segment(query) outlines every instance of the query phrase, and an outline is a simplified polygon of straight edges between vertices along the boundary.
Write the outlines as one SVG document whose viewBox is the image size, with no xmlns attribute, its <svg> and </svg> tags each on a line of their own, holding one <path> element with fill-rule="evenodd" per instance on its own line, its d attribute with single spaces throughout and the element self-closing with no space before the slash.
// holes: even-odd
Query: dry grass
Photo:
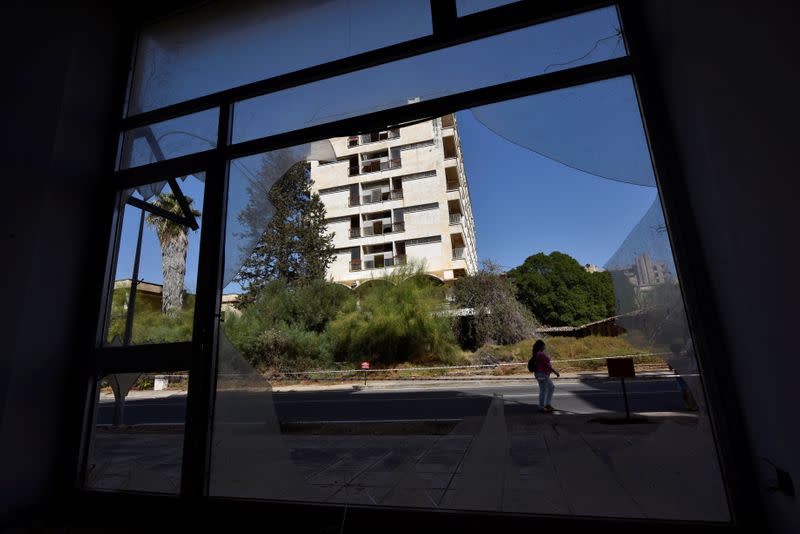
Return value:
<svg viewBox="0 0 800 534">
<path fill-rule="evenodd" d="M 582 338 L 558 337 L 550 337 L 546 339 L 546 351 L 551 357 L 554 365 L 560 371 L 601 371 L 606 369 L 605 359 L 582 361 L 563 361 L 568 360 L 587 358 L 602 358 L 638 354 L 649 351 L 641 349 L 631 344 L 626 335 L 616 336 L 617 337 L 589 336 Z M 504 346 L 489 346 L 485 348 L 495 354 L 498 360 L 511 360 L 517 362 L 527 362 L 530 356 L 534 339 L 528 339 L 512 345 Z M 665 366 L 662 359 L 656 356 L 637 356 L 634 361 L 637 367 L 660 368 Z M 502 375 L 527 373 L 527 368 L 523 366 L 510 366 L 497 368 L 493 374 Z"/>
</svg>

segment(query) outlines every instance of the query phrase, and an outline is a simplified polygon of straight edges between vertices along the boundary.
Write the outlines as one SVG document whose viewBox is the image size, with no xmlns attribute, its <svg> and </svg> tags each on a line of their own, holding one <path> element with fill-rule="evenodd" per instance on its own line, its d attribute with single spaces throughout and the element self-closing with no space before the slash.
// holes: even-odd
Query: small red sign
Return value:
<svg viewBox="0 0 800 534">
<path fill-rule="evenodd" d="M 369 362 L 365 362 L 367 361 L 361 363 L 361 369 L 369 369 L 370 367 L 370 366 Z"/>
</svg>

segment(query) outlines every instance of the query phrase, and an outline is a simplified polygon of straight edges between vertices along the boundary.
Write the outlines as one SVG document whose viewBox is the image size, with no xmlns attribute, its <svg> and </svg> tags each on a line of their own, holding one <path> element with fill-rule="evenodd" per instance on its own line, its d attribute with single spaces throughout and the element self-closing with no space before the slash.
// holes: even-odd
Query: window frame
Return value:
<svg viewBox="0 0 800 534">
<path fill-rule="evenodd" d="M 227 204 L 228 164 L 233 159 L 322 139 L 368 133 L 411 121 L 430 119 L 474 107 L 630 74 L 636 90 L 688 318 L 695 343 L 732 518 L 730 524 L 716 524 L 611 518 L 602 520 L 622 529 L 655 528 L 657 532 L 675 527 L 729 529 L 762 523 L 763 511 L 759 506 L 754 473 L 741 421 L 726 417 L 720 406 L 735 412 L 738 399 L 725 363 L 722 328 L 713 304 L 702 296 L 709 279 L 692 216 L 684 200 L 686 187 L 675 157 L 668 119 L 659 103 L 663 102 L 643 28 L 641 7 L 632 1 L 550 0 L 518 2 L 461 17 L 456 14 L 455 0 L 431 0 L 432 31 L 431 35 L 119 119 L 114 135 L 201 111 L 219 108 L 217 148 L 114 172 L 106 197 L 118 200 L 121 190 L 202 170 L 206 174 L 193 335 L 192 342 L 169 344 L 171 351 L 163 352 L 164 345 L 103 347 L 101 325 L 94 331 L 94 349 L 87 370 L 82 404 L 74 419 L 82 429 L 80 444 L 74 446 L 71 517 L 111 517 L 122 510 L 148 510 L 162 517 L 173 517 L 175 503 L 182 503 L 187 514 L 208 519 L 234 511 L 243 525 L 251 518 L 262 517 L 265 509 L 291 516 L 303 515 L 310 525 L 329 526 L 338 522 L 366 526 L 390 518 L 394 525 L 409 527 L 424 519 L 428 528 L 485 525 L 521 525 L 588 526 L 597 519 L 569 516 L 517 516 L 432 510 L 414 510 L 225 499 L 207 496 L 211 433 L 224 250 L 224 227 Z M 616 5 L 629 55 L 385 110 L 234 144 L 231 140 L 234 104 L 238 101 L 596 9 Z M 153 372 L 189 369 L 190 374 L 180 497 L 103 492 L 82 488 L 83 477 L 98 377 L 107 373 L 131 371 Z M 103 261 L 113 261 L 121 220 L 118 209 L 98 222 L 109 229 Z M 105 262 L 105 278 L 96 298 L 100 311 L 105 310 L 113 282 L 113 269 Z M 127 101 L 127 85 L 120 100 Z M 135 54 L 135 38 L 131 43 L 131 54 Z"/>
</svg>

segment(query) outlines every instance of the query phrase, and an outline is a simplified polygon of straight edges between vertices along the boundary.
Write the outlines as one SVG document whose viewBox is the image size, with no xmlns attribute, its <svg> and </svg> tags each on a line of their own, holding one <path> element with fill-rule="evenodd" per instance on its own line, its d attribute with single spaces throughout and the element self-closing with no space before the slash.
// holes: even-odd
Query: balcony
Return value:
<svg viewBox="0 0 800 534">
<path fill-rule="evenodd" d="M 449 221 L 450 225 L 454 225 L 463 224 L 463 214 L 459 213 L 453 213 L 449 214 Z"/>
<path fill-rule="evenodd" d="M 402 188 L 389 191 L 383 191 L 377 190 L 370 192 L 370 194 L 363 195 L 361 200 L 362 204 L 371 204 L 394 200 L 404 199 Z"/>
<path fill-rule="evenodd" d="M 406 257 L 404 256 L 376 256 L 364 262 L 364 269 L 367 270 L 391 267 L 398 265 L 404 265 L 406 261 Z M 401 259 L 402 263 L 397 262 Z"/>
<path fill-rule="evenodd" d="M 357 238 L 361 236 L 361 229 L 357 227 L 353 228 L 349 228 L 349 237 L 350 239 Z"/>
<path fill-rule="evenodd" d="M 362 270 L 362 261 L 359 259 L 351 259 L 350 262 L 350 270 L 351 272 L 360 271 Z"/>
<path fill-rule="evenodd" d="M 387 158 L 383 158 L 379 159 L 362 161 L 361 168 L 361 174 L 383 171 L 400 168 L 402 166 L 400 158 L 389 159 Z M 353 175 L 351 167 L 351 176 Z"/>
<path fill-rule="evenodd" d="M 386 223 L 381 227 L 368 226 L 361 229 L 362 231 L 361 235 L 364 237 L 371 237 L 377 235 L 403 232 L 405 231 L 404 222 L 396 222 L 394 223 Z M 351 232 L 358 229 L 351 229 Z"/>
<path fill-rule="evenodd" d="M 460 260 L 465 259 L 465 247 L 458 247 L 452 249 L 452 259 L 455 260 Z"/>
<path fill-rule="evenodd" d="M 349 197 L 348 202 L 349 207 L 353 207 L 361 205 L 360 199 L 357 197 Z"/>
</svg>

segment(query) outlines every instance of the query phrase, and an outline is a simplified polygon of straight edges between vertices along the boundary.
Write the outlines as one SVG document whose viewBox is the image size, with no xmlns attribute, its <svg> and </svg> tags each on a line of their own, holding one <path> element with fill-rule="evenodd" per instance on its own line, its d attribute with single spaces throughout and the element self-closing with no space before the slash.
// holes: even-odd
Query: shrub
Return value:
<svg viewBox="0 0 800 534">
<path fill-rule="evenodd" d="M 335 358 L 355 362 L 365 358 L 384 366 L 423 357 L 449 358 L 454 354 L 456 346 L 452 328 L 452 319 L 443 313 L 444 291 L 412 267 L 396 271 L 385 279 L 386 283 L 376 283 L 365 285 L 357 305 L 352 306 L 328 324 L 328 331 Z"/>
</svg>

